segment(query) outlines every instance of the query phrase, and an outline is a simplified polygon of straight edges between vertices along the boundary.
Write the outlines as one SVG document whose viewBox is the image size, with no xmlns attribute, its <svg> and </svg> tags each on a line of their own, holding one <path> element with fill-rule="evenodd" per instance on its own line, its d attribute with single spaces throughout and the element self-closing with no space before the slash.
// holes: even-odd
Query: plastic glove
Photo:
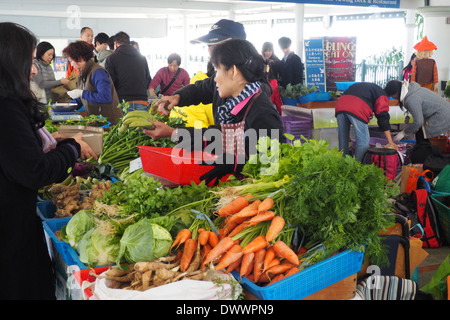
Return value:
<svg viewBox="0 0 450 320">
<path fill-rule="evenodd" d="M 399 142 L 405 135 L 404 131 L 403 130 L 401 131 L 394 136 L 393 139 L 394 142 Z"/>
<path fill-rule="evenodd" d="M 75 90 L 68 91 L 67 94 L 73 99 L 81 98 L 83 90 L 79 89 L 73 89 Z"/>
<path fill-rule="evenodd" d="M 224 164 L 214 164 L 214 168 L 202 175 L 199 179 L 201 181 L 205 180 L 205 182 L 208 186 L 212 181 L 214 186 L 217 186 L 223 177 L 229 174 L 239 175 L 243 168 L 245 164 L 240 164 L 230 163 L 226 163 L 226 159 L 230 157 L 235 159 L 235 156 L 225 154 L 223 155 L 224 159 Z M 201 165 L 210 165 L 210 164 L 203 162 L 202 161 Z"/>
</svg>

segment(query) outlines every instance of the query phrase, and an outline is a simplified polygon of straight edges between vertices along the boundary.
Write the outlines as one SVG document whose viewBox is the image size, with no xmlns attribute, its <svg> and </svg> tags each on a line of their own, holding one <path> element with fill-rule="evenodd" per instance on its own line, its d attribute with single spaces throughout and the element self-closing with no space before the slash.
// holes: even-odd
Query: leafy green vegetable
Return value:
<svg viewBox="0 0 450 320">
<path fill-rule="evenodd" d="M 173 239 L 168 230 L 157 224 L 153 223 L 148 218 L 143 218 L 136 223 L 127 227 L 120 241 L 120 250 L 115 263 L 119 264 L 124 258 L 127 263 L 134 263 L 144 261 L 152 261 L 157 258 L 167 255 Z"/>
<path fill-rule="evenodd" d="M 75 249 L 77 250 L 78 244 L 83 237 L 87 232 L 95 227 L 94 218 L 91 210 L 80 210 L 72 217 L 66 225 L 61 228 L 61 232 L 60 234 L 62 239 L 67 242 Z"/>
<path fill-rule="evenodd" d="M 316 92 L 320 92 L 320 91 L 317 87 L 313 85 L 314 86 L 309 87 L 300 83 L 298 84 L 293 85 L 291 84 L 287 84 L 285 88 L 281 86 L 279 88 L 281 96 L 283 97 L 295 99 L 310 93 Z"/>
<path fill-rule="evenodd" d="M 78 248 L 79 257 L 80 261 L 90 267 L 112 264 L 116 261 L 120 248 L 120 238 L 113 234 L 104 234 L 96 228 L 87 232 L 83 237 L 79 243 Z"/>
</svg>

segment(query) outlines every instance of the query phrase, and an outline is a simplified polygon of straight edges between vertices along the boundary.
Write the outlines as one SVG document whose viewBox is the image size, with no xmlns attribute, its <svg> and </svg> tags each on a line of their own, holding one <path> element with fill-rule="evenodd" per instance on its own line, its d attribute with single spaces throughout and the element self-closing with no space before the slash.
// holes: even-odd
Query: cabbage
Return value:
<svg viewBox="0 0 450 320">
<path fill-rule="evenodd" d="M 61 232 L 61 237 L 64 241 L 69 243 L 76 250 L 79 242 L 87 232 L 95 227 L 94 221 L 94 217 L 91 210 L 80 210 L 72 217 L 66 225 L 62 227 Z"/>
<path fill-rule="evenodd" d="M 120 241 L 120 251 L 116 261 L 119 265 L 123 258 L 129 263 L 133 263 L 147 261 L 151 261 L 157 258 L 167 255 L 172 242 L 172 237 L 168 230 L 161 226 L 151 222 L 148 218 L 144 218 L 127 227 Z"/>
<path fill-rule="evenodd" d="M 120 238 L 113 234 L 102 234 L 97 228 L 89 230 L 80 241 L 78 247 L 79 258 L 81 262 L 91 267 L 111 264 L 115 263 L 120 247 Z"/>
</svg>

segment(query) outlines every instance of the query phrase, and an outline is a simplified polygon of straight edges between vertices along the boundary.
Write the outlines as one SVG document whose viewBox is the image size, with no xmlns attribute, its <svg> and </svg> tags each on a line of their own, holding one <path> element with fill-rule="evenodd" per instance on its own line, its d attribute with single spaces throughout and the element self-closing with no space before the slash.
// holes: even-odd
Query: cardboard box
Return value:
<svg viewBox="0 0 450 320">
<path fill-rule="evenodd" d="M 103 152 L 103 128 L 99 127 L 80 126 L 68 125 L 61 125 L 59 129 L 60 134 L 64 136 L 71 137 L 80 132 L 84 133 L 83 134 L 83 139 L 94 151 L 97 155 L 101 155 Z"/>
</svg>

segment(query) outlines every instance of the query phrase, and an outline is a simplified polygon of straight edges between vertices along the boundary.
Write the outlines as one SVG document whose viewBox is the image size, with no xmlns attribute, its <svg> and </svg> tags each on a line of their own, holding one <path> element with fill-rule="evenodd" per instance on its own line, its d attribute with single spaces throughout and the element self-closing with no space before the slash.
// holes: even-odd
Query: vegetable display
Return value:
<svg viewBox="0 0 450 320">
<path fill-rule="evenodd" d="M 183 125 L 184 121 L 180 118 L 171 118 L 162 114 L 157 114 L 153 115 L 149 112 L 136 110 L 126 113 L 125 116 L 119 119 L 117 124 L 111 127 L 109 131 L 105 133 L 103 144 L 103 153 L 99 157 L 98 164 L 108 164 L 113 167 L 117 175 L 120 175 L 124 170 L 128 168 L 130 162 L 140 156 L 138 146 L 174 147 L 175 143 L 168 137 L 162 138 L 155 140 L 143 133 L 142 127 L 151 127 L 151 122 L 156 121 L 163 122 L 172 127 L 176 128 Z"/>
<path fill-rule="evenodd" d="M 281 96 L 288 98 L 296 99 L 296 98 L 315 92 L 320 92 L 320 90 L 315 86 L 314 85 L 309 87 L 300 83 L 299 84 L 291 85 L 293 84 L 288 84 L 285 88 L 281 86 L 279 88 Z"/>
</svg>

